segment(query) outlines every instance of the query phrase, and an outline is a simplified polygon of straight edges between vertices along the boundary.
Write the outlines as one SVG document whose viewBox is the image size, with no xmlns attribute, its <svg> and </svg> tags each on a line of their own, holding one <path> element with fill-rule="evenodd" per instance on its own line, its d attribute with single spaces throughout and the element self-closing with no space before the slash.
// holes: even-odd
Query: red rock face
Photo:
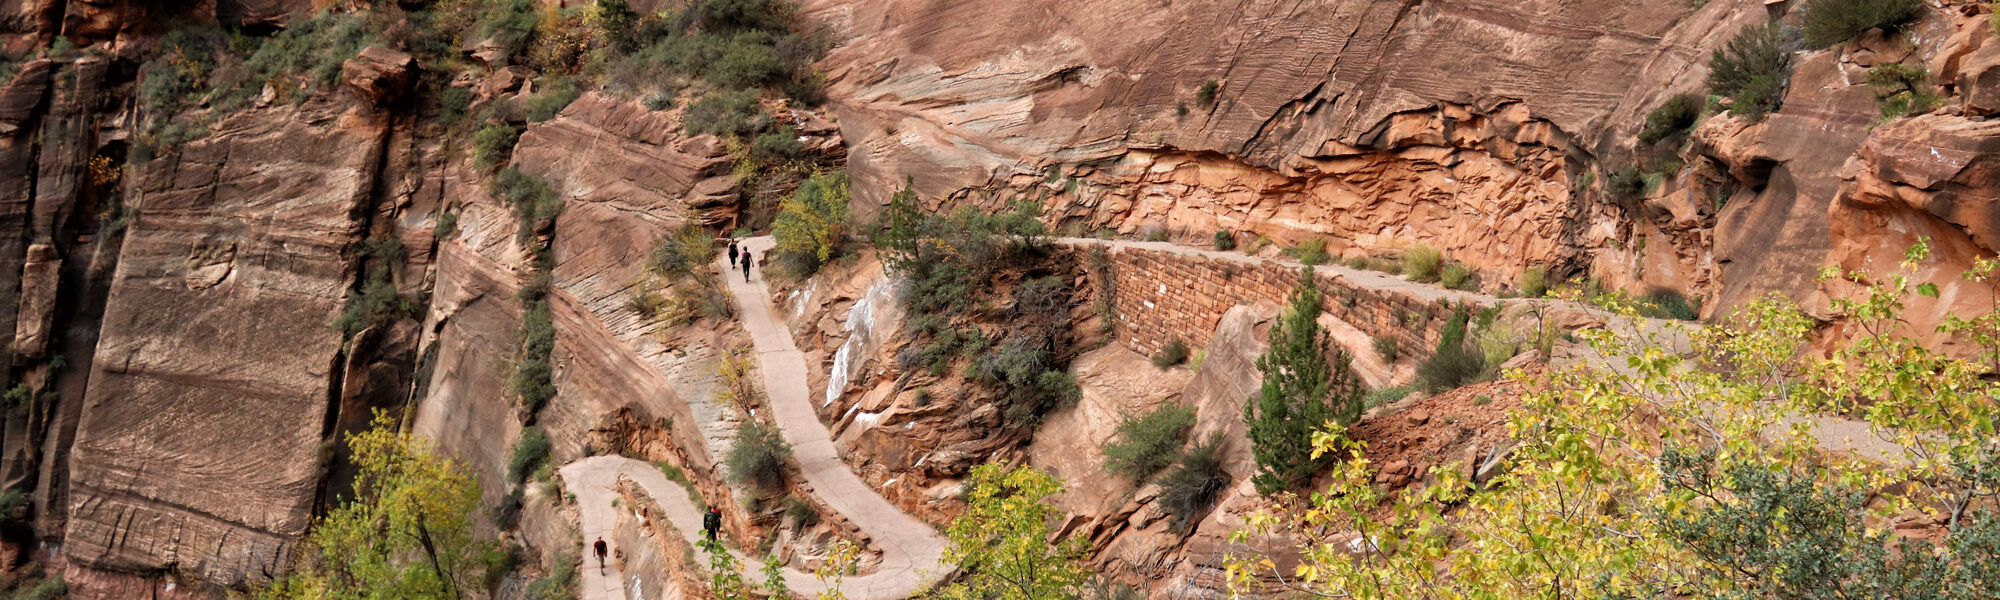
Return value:
<svg viewBox="0 0 2000 600">
<path fill-rule="evenodd" d="M 362 234 L 357 208 L 368 199 L 380 161 L 387 121 L 356 118 L 339 105 L 313 101 L 304 106 L 243 114 L 224 122 L 214 135 L 140 170 L 136 190 L 144 198 L 123 249 L 72 454 L 69 514 L 64 551 L 74 568 L 139 573 L 167 570 L 229 586 L 283 572 L 291 544 L 308 524 L 320 477 L 315 455 L 323 434 L 341 334 L 328 326 L 352 287 L 354 267 L 346 250 Z"/>
<path fill-rule="evenodd" d="M 1981 314 L 1995 308 L 1994 284 L 1965 281 L 1961 276 L 1976 258 L 1992 258 L 2000 246 L 2000 123 L 1954 116 L 1928 115 L 1883 124 L 1840 172 L 1842 188 L 1830 214 L 1834 246 L 1828 261 L 1848 271 L 1866 270 L 1882 277 L 1896 272 L 1907 248 L 1922 238 L 1930 239 L 1931 258 L 1919 266 L 1911 284 L 1934 283 L 1941 289 L 1938 298 L 1908 297 L 1904 316 L 1907 333 L 1941 347 L 1968 354 L 1977 350 L 1933 330 L 1949 316 Z M 1829 281 L 1824 292 L 1835 297 L 1853 292 L 1851 286 Z M 1838 328 L 1828 342 L 1866 333 Z"/>
<path fill-rule="evenodd" d="M 1864 84 L 1866 68 L 1899 60 L 1928 65 L 1971 112 L 1984 111 L 1992 72 L 1985 14 L 1929 13 L 1898 38 L 1871 37 L 1828 51 L 1799 54 L 1784 108 L 1755 127 L 1713 118 L 1691 150 L 1694 164 L 1664 176 L 1641 203 L 1621 210 L 1599 193 L 1603 174 L 1634 165 L 1635 135 L 1647 112 L 1675 93 L 1703 93 L 1708 57 L 1739 28 L 1768 18 L 1762 3 L 1708 3 L 1699 8 L 1655 3 L 1342 1 L 1308 8 L 1280 2 L 1083 5 L 1032 1 L 1003 6 L 879 4 L 816 0 L 805 6 L 841 42 L 821 64 L 830 74 L 860 199 L 876 203 L 908 176 L 923 195 L 945 205 L 1039 201 L 1058 227 L 1138 233 L 1159 226 L 1183 242 L 1200 242 L 1219 229 L 1245 231 L 1284 241 L 1327 236 L 1334 247 L 1384 253 L 1423 243 L 1502 280 L 1530 265 L 1551 265 L 1564 274 L 1590 274 L 1637 292 L 1661 286 L 1703 296 L 1713 313 L 1773 290 L 1804 301 L 1834 244 L 1827 217 L 1839 184 L 1836 173 L 1876 122 L 1875 92 Z"/>
<path fill-rule="evenodd" d="M 1391 249 L 1419 242 L 1445 247 L 1478 266 L 1515 268 L 1574 255 L 1588 228 L 1567 227 L 1594 217 L 1571 206 L 1572 163 L 1612 151 L 1658 99 L 1700 86 L 1702 73 L 1693 68 L 1717 35 L 1761 15 L 1761 9 L 1738 11 L 1636 3 L 1423 3 L 1349 1 L 1308 8 L 1290 3 L 1081 5 L 1040 2 L 987 5 L 878 5 L 822 0 L 806 4 L 844 42 L 826 58 L 845 136 L 857 146 L 850 165 L 870 201 L 909 175 L 929 198 L 979 198 L 978 189 L 1035 199 L 1086 226 L 1133 231 L 1147 224 L 1187 229 L 1197 238 L 1226 227 L 1287 239 L 1327 235 L 1372 248 Z"/>
</svg>

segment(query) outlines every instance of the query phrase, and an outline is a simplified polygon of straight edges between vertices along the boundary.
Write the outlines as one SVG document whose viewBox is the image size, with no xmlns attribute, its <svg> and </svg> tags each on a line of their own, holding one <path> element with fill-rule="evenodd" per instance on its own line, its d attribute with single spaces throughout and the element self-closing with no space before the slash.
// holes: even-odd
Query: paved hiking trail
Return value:
<svg viewBox="0 0 2000 600">
<path fill-rule="evenodd" d="M 746 283 L 740 269 L 728 269 L 723 257 L 718 258 L 743 325 L 753 338 L 774 418 L 814 494 L 863 530 L 884 553 L 878 572 L 846 578 L 840 588 L 854 600 L 884 600 L 907 597 L 927 587 L 952 567 L 941 562 L 945 541 L 931 527 L 904 514 L 859 479 L 836 455 L 828 433 L 814 412 L 808 395 L 803 355 L 795 347 L 786 325 L 775 317 L 760 264 Z M 666 480 L 656 467 L 642 461 L 602 455 L 573 462 L 559 470 L 581 507 L 584 566 L 581 570 L 584 599 L 624 599 L 624 577 L 613 564 L 601 574 L 592 567 L 590 544 L 601 535 L 616 547 L 622 541 L 611 539 L 616 507 L 611 506 L 620 476 L 633 480 L 664 509 L 668 518 L 692 543 L 701 530 L 701 516 L 682 487 Z M 1825 416 L 1811 419 L 1824 450 L 1853 451 L 1878 460 L 1894 460 L 1903 450 L 1874 436 L 1865 422 Z M 1317 267 L 1363 287 L 1399 292 L 1434 301 L 1497 303 L 1503 299 L 1478 293 L 1457 291 L 1336 264 Z M 1264 258 L 1166 243 L 1084 238 L 1053 238 L 1055 243 L 1075 246 L 1094 245 L 1151 250 L 1251 264 L 1265 262 L 1299 268 L 1299 262 L 1281 258 Z M 798 595 L 812 597 L 823 587 L 811 574 L 787 569 L 784 574 L 789 587 Z M 775 244 L 770 236 L 739 240 L 739 246 L 761 257 Z M 1567 301 L 1517 298 L 1504 301 L 1558 304 L 1609 317 L 1603 310 Z M 739 556 L 747 581 L 761 581 L 760 562 Z M 1632 326 L 1661 334 L 1663 321 L 1642 318 Z M 1598 356 L 1597 360 L 1616 369 L 1620 361 Z M 697 550 L 699 563 L 707 565 L 707 555 Z M 1613 317 L 1605 322 L 1619 328 Z"/>
<path fill-rule="evenodd" d="M 717 257 L 729 290 L 735 299 L 740 322 L 753 338 L 773 419 L 789 444 L 807 485 L 820 500 L 860 528 L 883 553 L 876 572 L 844 578 L 839 588 L 852 600 L 885 600 L 909 597 L 925 589 L 952 568 L 942 562 L 946 541 L 930 526 L 903 513 L 855 475 L 836 454 L 828 432 L 815 413 L 808 392 L 804 355 L 796 348 L 786 324 L 775 317 L 761 262 L 747 283 L 740 269 L 728 270 L 725 256 Z M 580 506 L 584 562 L 579 572 L 583 599 L 625 599 L 626 576 L 612 564 L 599 574 L 589 545 L 601 536 L 614 546 L 652 541 L 611 539 L 617 510 L 633 508 L 611 506 L 620 476 L 632 480 L 661 507 L 669 521 L 693 544 L 700 534 L 702 516 L 681 486 L 667 480 L 654 464 L 616 456 L 597 456 L 576 461 L 562 467 L 559 472 Z M 812 598 L 824 587 L 811 573 L 785 569 L 784 576 L 793 594 Z M 772 237 L 739 239 L 739 246 L 762 258 L 774 244 Z M 748 581 L 761 582 L 761 559 L 749 559 L 734 551 Z M 706 567 L 708 555 L 697 547 L 697 562 Z"/>
</svg>

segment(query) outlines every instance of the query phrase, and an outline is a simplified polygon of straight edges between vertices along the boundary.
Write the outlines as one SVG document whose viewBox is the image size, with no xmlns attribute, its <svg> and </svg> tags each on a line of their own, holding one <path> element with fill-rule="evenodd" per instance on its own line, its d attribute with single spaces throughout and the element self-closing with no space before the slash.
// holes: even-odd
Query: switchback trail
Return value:
<svg viewBox="0 0 2000 600">
<path fill-rule="evenodd" d="M 739 320 L 753 339 L 774 421 L 791 448 L 807 485 L 816 497 L 860 528 L 883 553 L 879 568 L 870 574 L 846 577 L 839 588 L 852 600 L 886 600 L 909 597 L 925 589 L 953 568 L 942 561 L 946 541 L 930 526 L 903 513 L 853 473 L 836 454 L 828 431 L 814 412 L 808 392 L 804 355 L 797 349 L 785 323 L 776 318 L 760 264 L 747 283 L 740 269 L 729 269 L 718 256 L 728 288 L 737 303 Z M 702 516 L 683 487 L 667 480 L 656 466 L 637 460 L 614 456 L 595 456 L 563 465 L 559 472 L 580 506 L 583 563 L 579 570 L 583 599 L 626 600 L 626 577 L 613 564 L 598 573 L 589 545 L 601 536 L 613 545 L 651 543 L 651 540 L 613 540 L 618 482 L 622 476 L 634 482 L 661 507 L 667 518 L 693 546 L 700 534 Z M 810 573 L 786 569 L 783 575 L 794 594 L 813 598 L 824 586 Z M 739 247 L 761 257 L 775 244 L 769 236 L 739 240 Z M 761 559 L 750 559 L 735 551 L 747 581 L 761 581 Z M 705 567 L 709 556 L 697 547 L 697 561 Z"/>
</svg>

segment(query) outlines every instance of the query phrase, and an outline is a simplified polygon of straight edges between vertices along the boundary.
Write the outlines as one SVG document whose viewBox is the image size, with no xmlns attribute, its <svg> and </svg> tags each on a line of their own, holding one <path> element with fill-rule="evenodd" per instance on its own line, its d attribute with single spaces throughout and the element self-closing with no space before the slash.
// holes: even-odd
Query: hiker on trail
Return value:
<svg viewBox="0 0 2000 600">
<path fill-rule="evenodd" d="M 604 539 L 600 536 L 594 543 L 594 548 L 595 554 L 600 563 L 600 571 L 602 572 L 605 567 L 605 561 L 608 551 L 608 546 Z"/>
<path fill-rule="evenodd" d="M 752 263 L 755 260 L 747 250 L 743 255 L 742 266 L 741 264 L 746 283 L 750 282 L 750 275 Z"/>
<path fill-rule="evenodd" d="M 739 253 L 736 241 L 732 240 L 730 243 L 728 253 L 731 267 L 736 267 Z"/>
<path fill-rule="evenodd" d="M 715 541 L 721 522 L 721 514 L 718 508 L 711 507 L 705 515 L 703 528 L 706 536 L 709 541 Z"/>
</svg>

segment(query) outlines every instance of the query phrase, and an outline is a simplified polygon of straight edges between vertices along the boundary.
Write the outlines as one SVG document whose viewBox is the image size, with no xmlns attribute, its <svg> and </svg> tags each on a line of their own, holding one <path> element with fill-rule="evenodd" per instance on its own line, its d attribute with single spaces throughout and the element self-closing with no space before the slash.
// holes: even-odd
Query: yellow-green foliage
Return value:
<svg viewBox="0 0 2000 600">
<path fill-rule="evenodd" d="M 1295 517 L 1255 516 L 1236 541 L 1276 531 L 1319 532 L 1301 548 L 1303 564 L 1282 570 L 1242 545 L 1230 551 L 1228 578 L 1239 592 L 1261 587 L 1255 577 L 1275 577 L 1312 596 L 1362 598 L 1624 598 L 1978 597 L 2000 579 L 2000 514 L 1979 499 L 1999 492 L 2000 440 L 1992 433 L 2000 418 L 2000 383 L 1981 378 L 2000 363 L 2000 313 L 1950 321 L 1940 329 L 1982 349 L 1969 361 L 1923 347 L 1899 317 L 1910 294 L 1937 296 L 1938 287 L 1909 280 L 1929 252 L 1921 244 L 1910 251 L 1902 273 L 1825 273 L 1852 282 L 1860 292 L 1832 303 L 1863 334 L 1829 356 L 1797 351 L 1815 325 L 1798 307 L 1774 295 L 1754 302 L 1709 327 L 1599 328 L 1581 334 L 1609 361 L 1587 361 L 1539 376 L 1513 374 L 1526 388 L 1523 405 L 1509 416 L 1508 430 L 1518 441 L 1507 471 L 1476 485 L 1450 463 L 1431 470 L 1437 484 L 1390 498 L 1371 484 L 1375 471 L 1360 447 L 1336 427 L 1316 435 L 1316 452 L 1346 457 L 1332 473 L 1329 489 Z M 1850 440 L 1815 437 L 1812 425 L 1835 414 L 1864 419 L 1873 434 L 1850 441 L 1879 446 L 1879 462 L 1863 453 L 1828 451 Z M 1877 534 L 1892 514 L 1928 513 L 1946 532 L 1941 545 Z M 1970 270 L 1967 278 L 1990 283 L 1997 269 L 1990 259 Z M 1613 307 L 1636 319 L 1633 306 Z"/>
<path fill-rule="evenodd" d="M 1057 478 L 1028 466 L 1011 467 L 1000 464 L 983 464 L 972 469 L 966 513 L 948 525 L 946 532 L 949 544 L 944 559 L 966 574 L 936 594 L 944 600 L 1032 600 L 1077 597 L 1090 572 L 1080 564 L 1088 552 L 1089 540 L 1075 534 L 1050 543 L 1052 524 L 1058 522 L 1063 512 L 1044 500 L 1063 491 Z"/>
<path fill-rule="evenodd" d="M 773 233 L 776 239 L 774 257 L 782 268 L 795 277 L 810 275 L 831 259 L 844 240 L 847 230 L 849 187 L 847 176 L 842 170 L 813 175 L 792 195 L 781 202 L 779 212 L 773 224 Z"/>
<path fill-rule="evenodd" d="M 1402 260 L 1402 272 L 1412 280 L 1426 283 L 1438 281 L 1441 275 L 1440 270 L 1444 262 L 1443 254 L 1436 249 L 1423 245 L 1418 245 L 1406 250 Z"/>
<path fill-rule="evenodd" d="M 318 520 L 304 541 L 292 574 L 275 582 L 259 596 L 268 599 L 376 598 L 451 599 L 467 597 L 495 551 L 492 541 L 480 539 L 473 534 L 481 493 L 474 476 L 465 466 L 436 452 L 427 442 L 400 431 L 386 413 L 377 412 L 370 430 L 348 435 L 347 442 L 357 469 L 352 499 Z"/>
</svg>

